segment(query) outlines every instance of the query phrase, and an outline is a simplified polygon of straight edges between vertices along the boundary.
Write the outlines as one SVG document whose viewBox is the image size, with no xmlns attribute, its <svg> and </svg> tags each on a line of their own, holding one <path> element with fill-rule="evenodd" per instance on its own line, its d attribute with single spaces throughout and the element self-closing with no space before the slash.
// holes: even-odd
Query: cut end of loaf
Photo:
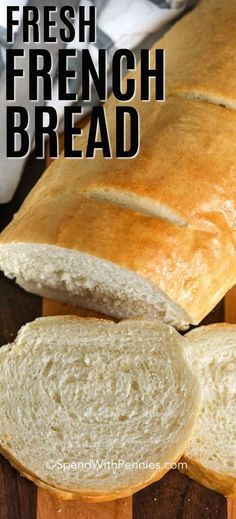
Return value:
<svg viewBox="0 0 236 519">
<path fill-rule="evenodd" d="M 55 492 L 64 492 L 75 498 L 92 499 L 96 501 L 113 499 L 130 494 L 162 476 L 183 453 L 189 440 L 199 408 L 199 390 L 197 382 L 185 359 L 184 352 L 184 339 L 173 329 L 160 322 L 140 319 L 124 321 L 118 324 L 92 319 L 83 319 L 68 316 L 38 319 L 22 328 L 13 344 L 5 346 L 0 352 L 0 450 L 25 475 L 41 486 L 45 486 Z"/>
<path fill-rule="evenodd" d="M 191 317 L 177 304 L 172 301 L 163 291 L 150 282 L 134 272 L 120 267 L 110 262 L 85 253 L 50 245 L 13 243 L 5 245 L 0 245 L 0 267 L 8 277 L 16 279 L 16 282 L 26 290 L 42 296 L 77 306 L 90 309 L 119 319 L 137 316 L 144 316 L 161 320 L 179 329 L 186 329 L 192 321 Z"/>
<path fill-rule="evenodd" d="M 184 472 L 202 484 L 229 497 L 236 497 L 236 440 L 235 425 L 236 421 L 235 402 L 236 393 L 235 388 L 236 346 L 236 325 L 222 324 L 217 324 L 199 328 L 188 333 L 186 337 L 190 340 L 186 348 L 187 356 L 191 366 L 201 382 L 203 390 L 203 398 L 201 410 L 195 429 L 185 456 L 187 463 L 187 468 Z"/>
</svg>

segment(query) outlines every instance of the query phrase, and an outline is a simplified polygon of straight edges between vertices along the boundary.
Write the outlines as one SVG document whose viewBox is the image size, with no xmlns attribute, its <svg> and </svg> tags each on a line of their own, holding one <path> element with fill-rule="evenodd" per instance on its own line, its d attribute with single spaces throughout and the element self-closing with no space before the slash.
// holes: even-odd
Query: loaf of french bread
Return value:
<svg viewBox="0 0 236 519">
<path fill-rule="evenodd" d="M 3 232 L 0 239 L 0 268 L 28 291 L 121 318 L 142 315 L 163 320 L 179 328 L 186 328 L 190 323 L 197 324 L 218 302 L 236 281 L 235 242 L 236 192 L 236 58 L 235 45 L 236 5 L 234 0 L 201 0 L 196 8 L 177 23 L 157 45 L 166 49 L 167 101 L 161 104 L 153 100 L 142 104 L 138 93 L 132 103 L 139 112 L 142 130 L 142 141 L 139 155 L 131 160 L 114 159 L 106 160 L 98 153 L 95 160 L 67 160 L 62 157 L 52 164 L 35 187 L 12 222 Z M 115 140 L 116 127 L 113 118 L 116 101 L 112 96 L 106 104 L 111 140 Z M 86 146 L 88 129 L 84 128 L 84 136 L 76 138 L 75 147 L 82 149 Z"/>
</svg>

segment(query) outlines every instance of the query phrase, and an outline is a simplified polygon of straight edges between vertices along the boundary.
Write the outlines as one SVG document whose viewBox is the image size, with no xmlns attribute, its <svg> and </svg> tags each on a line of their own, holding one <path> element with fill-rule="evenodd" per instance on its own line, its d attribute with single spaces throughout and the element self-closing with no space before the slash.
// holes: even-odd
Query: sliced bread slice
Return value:
<svg viewBox="0 0 236 519">
<path fill-rule="evenodd" d="M 180 470 L 203 485 L 223 494 L 228 497 L 236 497 L 236 411 L 235 407 L 236 391 L 236 325 L 222 324 L 216 324 L 201 327 L 192 331 L 187 334 L 188 343 L 186 349 L 189 361 L 195 374 L 199 376 L 203 389 L 203 399 L 199 418 L 188 448 L 185 452 L 184 459 L 186 463 Z"/>
<path fill-rule="evenodd" d="M 64 499 L 76 498 L 91 501 L 103 501 L 129 495 L 163 476 L 186 450 L 200 406 L 199 385 L 185 359 L 184 340 L 174 329 L 160 322 L 140 319 L 124 321 L 118 324 L 107 321 L 63 316 L 38 319 L 22 328 L 13 344 L 5 345 L 0 351 L 0 450 L 23 475 Z"/>
</svg>

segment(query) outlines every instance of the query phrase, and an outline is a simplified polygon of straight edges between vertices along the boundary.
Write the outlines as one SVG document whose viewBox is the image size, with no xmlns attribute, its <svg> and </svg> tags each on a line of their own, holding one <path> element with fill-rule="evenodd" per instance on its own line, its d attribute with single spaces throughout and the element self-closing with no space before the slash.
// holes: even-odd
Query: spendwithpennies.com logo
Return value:
<svg viewBox="0 0 236 519">
<path fill-rule="evenodd" d="M 106 470 L 117 470 L 121 469 L 126 470 L 160 470 L 161 468 L 170 470 L 178 468 L 184 470 L 182 469 L 187 469 L 187 462 L 169 463 L 167 462 L 162 465 L 156 462 L 134 461 L 129 461 L 122 459 L 116 460 L 110 459 L 112 460 L 103 459 L 105 460 L 91 459 L 84 461 L 78 461 L 80 462 L 72 461 L 66 461 L 62 459 L 55 460 L 51 459 L 46 462 L 46 467 L 50 470 L 69 471 L 88 471 L 86 472 L 94 471 L 98 472 Z"/>
</svg>

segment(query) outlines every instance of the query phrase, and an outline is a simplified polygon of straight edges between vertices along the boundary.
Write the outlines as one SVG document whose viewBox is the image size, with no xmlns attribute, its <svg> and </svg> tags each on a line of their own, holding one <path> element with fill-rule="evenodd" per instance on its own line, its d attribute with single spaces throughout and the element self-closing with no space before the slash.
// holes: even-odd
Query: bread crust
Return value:
<svg viewBox="0 0 236 519">
<path fill-rule="evenodd" d="M 236 66 L 235 43 L 235 30 L 236 16 L 234 0 L 200 0 L 195 9 L 190 12 L 171 28 L 169 32 L 159 41 L 158 46 L 166 49 L 167 93 L 177 92 L 184 95 L 201 95 L 212 102 L 221 103 L 236 109 Z"/>
<path fill-rule="evenodd" d="M 196 230 L 191 227 L 180 228 L 168 222 L 144 216 L 133 211 L 100 201 L 87 199 L 69 192 L 59 196 L 51 191 L 50 202 L 42 199 L 40 194 L 40 202 L 30 206 L 30 199 L 25 203 L 17 216 L 1 236 L 1 245 L 14 243 L 23 244 L 47 244 L 83 252 L 118 265 L 142 276 L 160 289 L 189 315 L 189 322 L 197 324 L 218 302 L 233 285 L 235 281 L 235 250 L 227 234 Z M 45 197 L 47 200 L 47 188 L 45 184 Z M 222 251 L 224 251 L 224 262 L 222 258 Z"/>
<path fill-rule="evenodd" d="M 98 163 L 94 169 L 79 179 L 79 191 L 88 196 L 96 196 L 102 198 L 103 194 L 113 196 L 129 196 L 130 206 L 145 202 L 151 212 L 152 207 L 157 210 L 159 204 L 169 212 L 169 218 L 176 216 L 176 225 L 190 226 L 196 230 L 215 231 L 231 234 L 233 227 L 233 219 L 236 210 L 235 173 L 234 167 L 236 152 L 235 138 L 236 112 L 214 105 L 176 96 L 170 96 L 159 110 L 148 111 L 148 124 L 142 132 L 142 139 L 143 147 L 139 154 L 134 161 L 135 166 L 127 171 L 127 164 L 121 160 L 117 161 L 108 172 Z M 155 127 L 155 146 L 153 146 L 154 129 Z"/>
<path fill-rule="evenodd" d="M 193 479 L 205 487 L 215 491 L 222 494 L 226 497 L 234 499 L 236 496 L 236 479 L 232 476 L 225 473 L 221 473 L 214 471 L 203 465 L 197 460 L 186 455 L 184 455 L 180 460 L 186 463 L 186 467 L 179 465 L 179 471 Z"/>
</svg>

